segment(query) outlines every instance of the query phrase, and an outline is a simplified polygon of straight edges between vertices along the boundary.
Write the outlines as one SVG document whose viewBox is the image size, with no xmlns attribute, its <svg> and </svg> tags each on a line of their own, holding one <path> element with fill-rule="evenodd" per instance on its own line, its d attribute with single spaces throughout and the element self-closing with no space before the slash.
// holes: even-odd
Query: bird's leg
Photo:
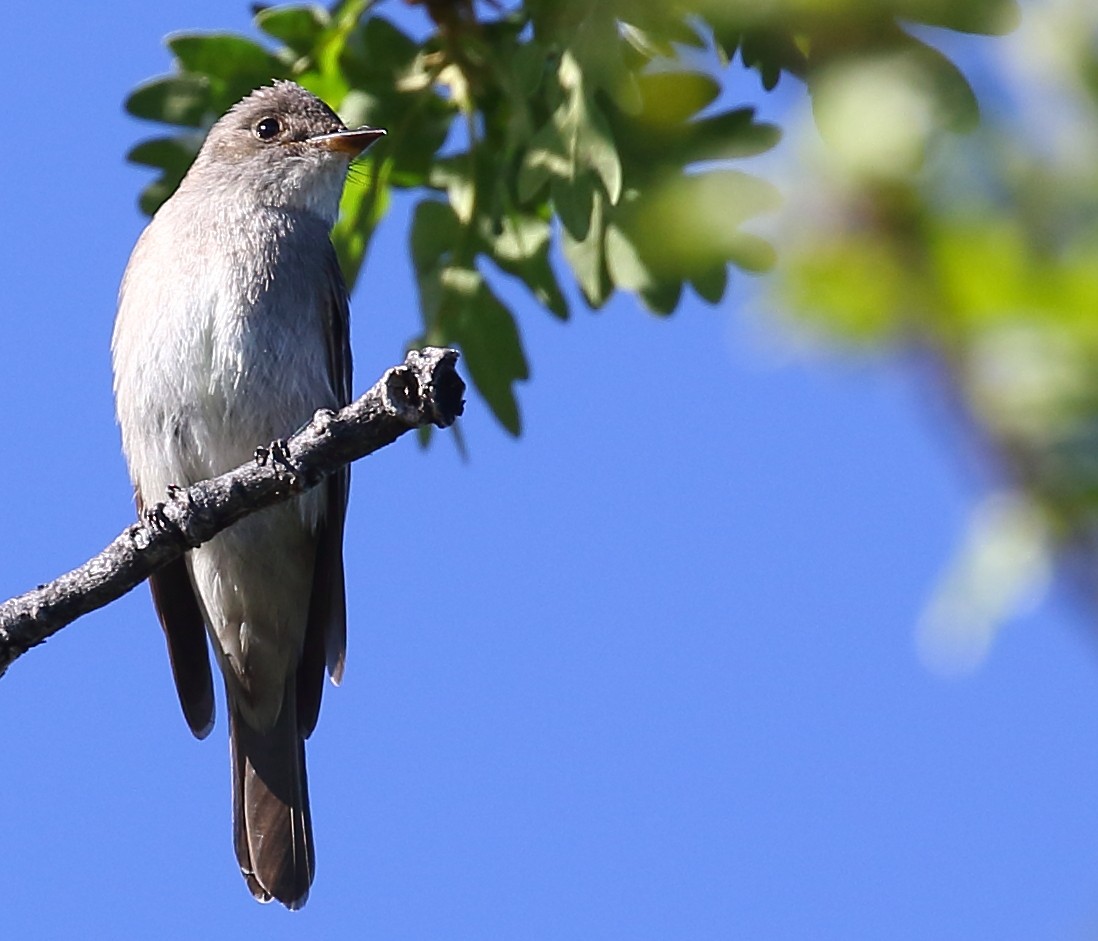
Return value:
<svg viewBox="0 0 1098 941">
<path fill-rule="evenodd" d="M 286 439 L 278 439 L 265 446 L 256 447 L 254 454 L 254 458 L 257 464 L 262 467 L 267 466 L 268 462 L 276 468 L 276 474 L 281 469 L 288 477 L 291 484 L 296 483 L 297 479 L 297 473 L 290 461 L 290 451 Z"/>
<path fill-rule="evenodd" d="M 165 532 L 169 531 L 174 525 L 168 518 L 165 512 L 165 504 L 161 502 L 153 505 L 152 507 L 142 510 L 141 515 L 144 523 L 151 529 L 156 531 Z"/>
</svg>

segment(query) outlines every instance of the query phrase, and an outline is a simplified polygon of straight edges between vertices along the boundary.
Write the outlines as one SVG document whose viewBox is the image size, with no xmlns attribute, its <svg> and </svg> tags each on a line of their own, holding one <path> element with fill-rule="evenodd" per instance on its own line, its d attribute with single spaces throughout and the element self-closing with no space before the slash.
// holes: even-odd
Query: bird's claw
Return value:
<svg viewBox="0 0 1098 941">
<path fill-rule="evenodd" d="M 145 524 L 151 529 L 163 532 L 169 530 L 172 525 L 165 512 L 165 505 L 162 503 L 158 503 L 153 506 L 144 510 L 142 514 Z"/>
<path fill-rule="evenodd" d="M 279 468 L 287 474 L 291 482 L 297 481 L 297 473 L 290 461 L 290 451 L 286 439 L 277 439 L 267 446 L 260 446 L 255 449 L 254 456 L 256 463 L 262 467 L 267 466 L 268 462 L 279 472 Z"/>
</svg>

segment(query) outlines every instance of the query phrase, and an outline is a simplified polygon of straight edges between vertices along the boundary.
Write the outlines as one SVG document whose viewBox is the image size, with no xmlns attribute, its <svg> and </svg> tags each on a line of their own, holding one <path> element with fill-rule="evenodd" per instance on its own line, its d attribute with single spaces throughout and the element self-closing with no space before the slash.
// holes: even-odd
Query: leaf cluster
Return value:
<svg viewBox="0 0 1098 941">
<path fill-rule="evenodd" d="M 1013 0 L 979 0 L 961 5 L 943 0 L 781 0 L 765 4 L 724 0 L 530 0 L 512 8 L 474 5 L 470 0 L 426 0 L 423 37 L 413 37 L 377 2 L 345 0 L 328 7 L 297 5 L 258 8 L 254 20 L 262 42 L 238 35 L 185 33 L 168 37 L 174 71 L 136 88 L 125 103 L 131 114 L 173 127 L 172 133 L 135 146 L 128 159 L 160 171 L 141 196 L 142 209 L 151 213 L 174 190 L 198 148 L 204 129 L 246 92 L 275 78 L 293 78 L 329 102 L 349 123 L 385 127 L 390 134 L 371 151 L 347 189 L 333 240 L 352 285 L 394 187 L 417 192 L 408 244 L 419 290 L 422 330 L 411 342 L 460 347 L 472 381 L 502 425 L 517 435 L 522 425 L 514 385 L 528 376 L 528 362 L 514 312 L 499 296 L 500 279 L 514 279 L 550 314 L 566 320 L 570 306 L 557 269 L 562 258 L 586 305 L 599 309 L 617 289 L 633 293 L 654 313 L 671 314 L 688 288 L 713 305 L 724 297 L 730 265 L 752 273 L 770 268 L 775 251 L 745 225 L 779 203 L 773 186 L 735 165 L 776 145 L 780 132 L 743 102 L 727 66 L 735 56 L 771 90 L 786 72 L 812 83 L 847 57 L 904 53 L 920 62 L 957 126 L 972 120 L 976 101 L 953 64 L 900 26 L 912 22 L 965 30 L 998 30 L 1015 10 Z"/>
</svg>

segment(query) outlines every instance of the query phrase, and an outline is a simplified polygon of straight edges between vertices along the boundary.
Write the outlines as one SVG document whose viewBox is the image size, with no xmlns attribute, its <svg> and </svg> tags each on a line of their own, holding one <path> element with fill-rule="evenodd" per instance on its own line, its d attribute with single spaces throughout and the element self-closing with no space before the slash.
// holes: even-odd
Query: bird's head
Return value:
<svg viewBox="0 0 1098 941">
<path fill-rule="evenodd" d="M 312 210 L 330 223 L 335 219 L 346 174 L 351 161 L 382 136 L 386 131 L 367 127 L 348 129 L 328 105 L 299 85 L 288 81 L 276 81 L 273 85 L 259 88 L 240 101 L 212 126 L 195 162 L 194 171 L 203 178 L 203 184 L 236 190 L 241 197 L 254 196 L 274 207 Z"/>
</svg>

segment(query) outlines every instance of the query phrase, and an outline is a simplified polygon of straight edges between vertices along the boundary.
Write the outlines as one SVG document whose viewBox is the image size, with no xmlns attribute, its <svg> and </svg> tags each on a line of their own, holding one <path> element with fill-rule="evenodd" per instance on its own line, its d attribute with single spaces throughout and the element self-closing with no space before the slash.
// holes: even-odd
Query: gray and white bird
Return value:
<svg viewBox="0 0 1098 941">
<path fill-rule="evenodd" d="M 340 408 L 351 399 L 347 293 L 330 237 L 350 161 L 385 133 L 373 128 L 348 129 L 325 103 L 293 82 L 278 82 L 251 93 L 214 124 L 187 175 L 138 238 L 123 279 L 112 343 L 117 417 L 139 511 L 166 499 L 169 485 L 185 485 L 220 474 L 251 459 L 257 446 L 290 435 L 319 408 Z M 150 578 L 153 599 L 163 628 L 182 710 L 193 733 L 202 739 L 214 725 L 214 700 L 206 637 L 207 631 L 225 683 L 231 748 L 235 852 L 249 888 L 261 902 L 275 898 L 292 910 L 304 905 L 313 879 L 315 859 L 307 789 L 304 744 L 318 718 L 325 666 L 336 684 L 343 673 L 346 633 L 342 540 L 349 482 L 346 470 L 296 499 L 249 516 Z"/>
</svg>

